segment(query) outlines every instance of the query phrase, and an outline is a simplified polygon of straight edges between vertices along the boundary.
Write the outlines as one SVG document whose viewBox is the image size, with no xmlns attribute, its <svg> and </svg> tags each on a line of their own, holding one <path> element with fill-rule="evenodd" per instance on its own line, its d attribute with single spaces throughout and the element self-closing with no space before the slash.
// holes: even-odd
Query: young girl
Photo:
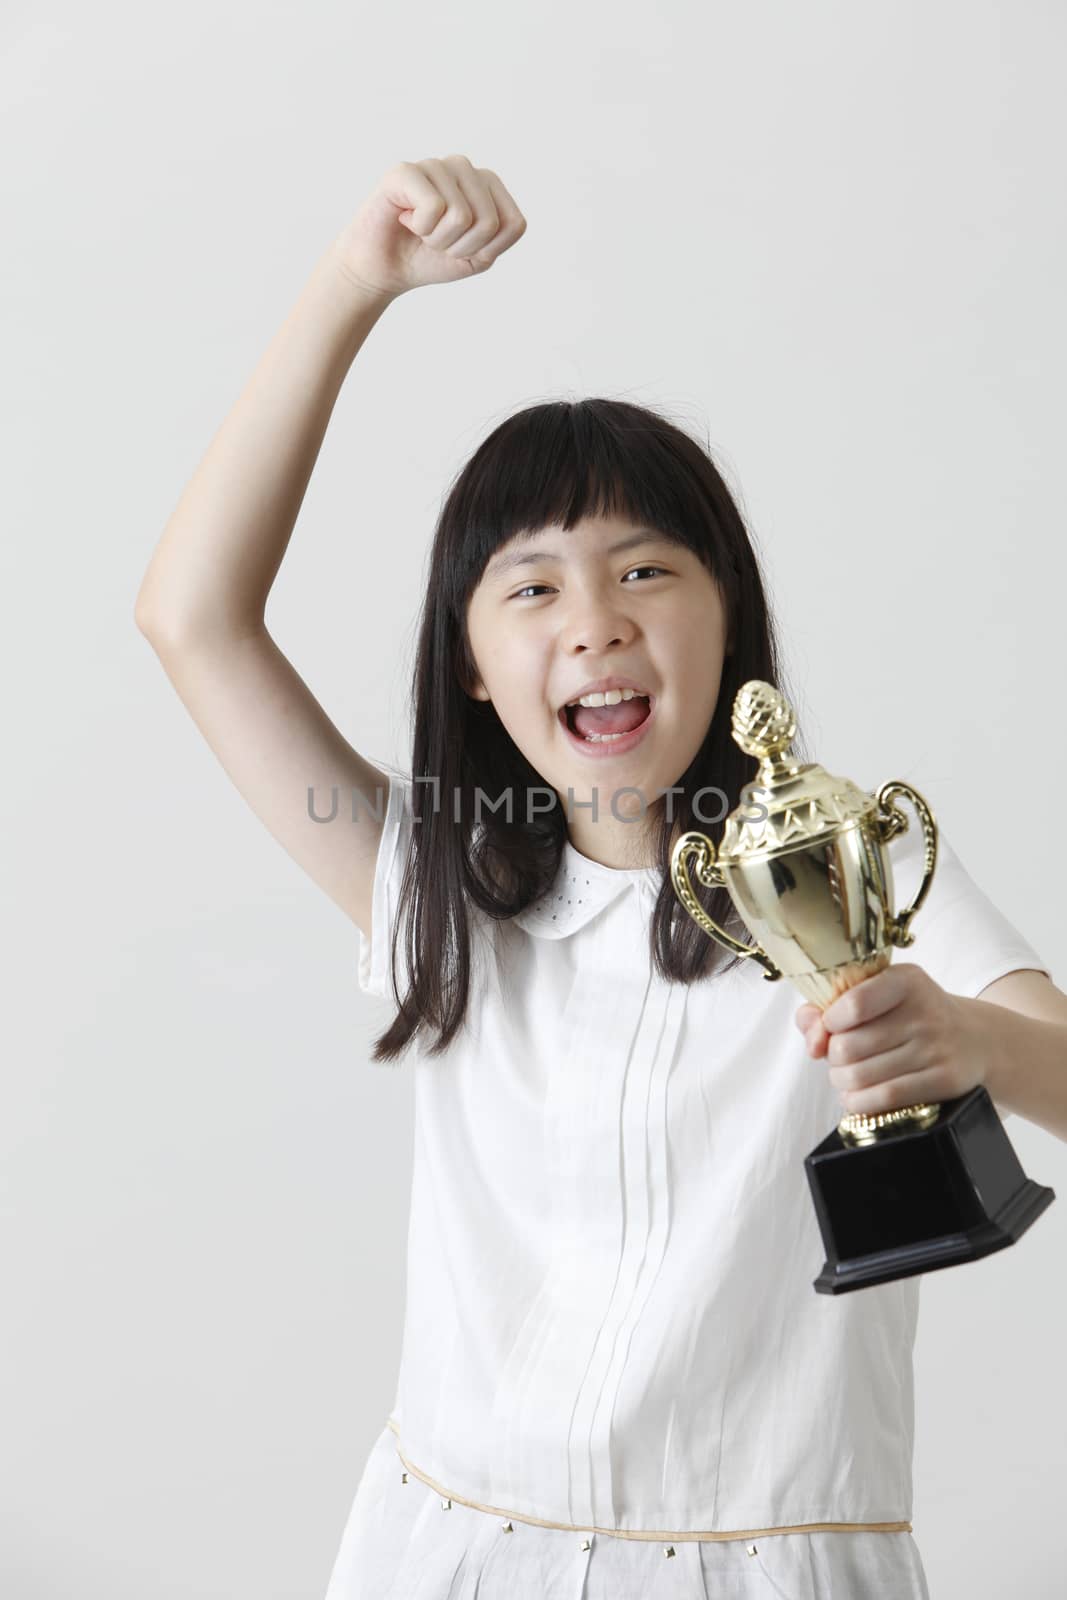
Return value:
<svg viewBox="0 0 1067 1600">
<path fill-rule="evenodd" d="M 500 178 L 457 155 L 394 166 L 323 258 L 169 522 L 138 597 L 138 621 L 225 768 L 274 835 L 358 925 L 360 987 L 398 1006 L 373 1058 L 412 1053 L 416 1128 L 405 1329 L 396 1402 L 363 1470 L 326 1600 L 622 1600 L 655 1596 L 910 1597 L 928 1594 L 911 1520 L 912 1369 L 919 1277 L 832 1298 L 812 1290 L 824 1257 L 802 1163 L 842 1114 L 946 1097 L 985 1077 L 1000 1099 L 1053 1126 L 1048 1090 L 1005 1084 L 1002 1062 L 1032 1044 L 1046 1074 L 1067 1013 L 1040 957 L 984 896 L 944 839 L 910 963 L 898 962 L 818 1017 L 790 988 L 708 939 L 679 904 L 668 875 L 672 842 L 693 827 L 715 840 L 755 767 L 730 736 L 734 694 L 749 679 L 784 681 L 766 594 L 741 515 L 705 450 L 655 411 L 608 399 L 534 406 L 498 426 L 455 480 L 436 529 L 415 674 L 411 772 L 379 770 L 347 745 L 265 631 L 264 608 L 338 392 L 356 353 L 387 305 L 411 288 L 479 273 L 523 234 L 526 224 Z M 900 898 L 919 882 L 919 828 L 892 844 Z M 340 828 L 311 820 L 307 790 L 343 795 Z M 724 890 L 700 892 L 708 913 L 745 939 Z M 998 979 L 1001 1005 L 973 1004 Z"/>
</svg>

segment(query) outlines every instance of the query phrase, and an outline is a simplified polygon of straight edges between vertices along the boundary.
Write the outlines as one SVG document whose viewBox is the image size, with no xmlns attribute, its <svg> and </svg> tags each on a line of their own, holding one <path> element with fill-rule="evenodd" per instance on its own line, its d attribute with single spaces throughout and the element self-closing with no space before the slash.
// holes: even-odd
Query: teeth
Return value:
<svg viewBox="0 0 1067 1600">
<path fill-rule="evenodd" d="M 635 697 L 649 699 L 649 696 L 628 688 L 626 689 L 594 693 L 583 696 L 579 700 L 568 703 L 568 710 L 579 705 L 589 707 L 618 704 L 621 700 L 628 700 Z M 586 742 L 609 742 L 629 736 L 623 733 L 606 734 L 591 733 L 584 736 Z"/>
<path fill-rule="evenodd" d="M 620 690 L 613 690 L 601 693 L 594 693 L 583 696 L 578 700 L 568 704 L 588 707 L 595 707 L 618 704 L 620 701 L 632 699 L 637 692 L 627 688 Z M 637 696 L 643 698 L 649 698 L 643 695 Z"/>
</svg>

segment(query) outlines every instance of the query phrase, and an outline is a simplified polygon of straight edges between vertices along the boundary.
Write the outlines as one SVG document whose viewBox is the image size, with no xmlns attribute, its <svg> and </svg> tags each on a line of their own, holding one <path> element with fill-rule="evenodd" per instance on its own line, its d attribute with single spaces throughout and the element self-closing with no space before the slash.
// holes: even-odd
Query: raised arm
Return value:
<svg viewBox="0 0 1067 1600">
<path fill-rule="evenodd" d="M 264 621 L 267 597 L 280 567 L 342 383 L 358 352 L 383 311 L 410 288 L 475 276 L 525 231 L 525 222 L 496 175 L 454 156 L 392 167 L 315 267 L 189 483 L 162 533 L 136 597 L 135 621 L 152 645 L 175 689 L 236 787 L 279 843 L 370 937 L 371 894 L 388 778 L 348 744 L 269 634 Z M 316 788 L 319 813 L 328 812 L 331 787 L 340 789 L 337 820 L 317 823 L 309 814 L 307 789 Z M 351 791 L 360 796 L 352 822 Z"/>
<path fill-rule="evenodd" d="M 267 597 L 285 552 L 342 383 L 357 352 L 390 301 L 355 285 L 329 251 L 317 265 L 185 490 L 160 539 L 137 596 L 135 616 L 181 699 L 233 782 L 271 833 L 366 933 L 370 935 L 370 895 L 380 829 L 370 809 L 357 807 L 358 823 L 350 823 L 346 799 L 352 787 L 375 805 L 374 790 L 389 781 L 347 742 L 272 638 L 264 622 Z M 340 789 L 338 818 L 331 822 L 314 822 L 307 806 L 307 786 L 315 785 L 318 814 L 329 815 L 331 785 Z"/>
</svg>

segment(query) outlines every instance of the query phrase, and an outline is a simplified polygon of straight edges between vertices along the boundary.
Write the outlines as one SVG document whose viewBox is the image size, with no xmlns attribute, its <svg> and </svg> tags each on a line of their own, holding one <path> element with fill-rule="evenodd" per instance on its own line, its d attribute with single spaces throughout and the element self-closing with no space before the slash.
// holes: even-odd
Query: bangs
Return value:
<svg viewBox="0 0 1067 1600">
<path fill-rule="evenodd" d="M 494 554 L 518 535 L 536 533 L 550 526 L 569 532 L 585 518 L 615 518 L 647 529 L 694 552 L 717 578 L 719 564 L 708 527 L 713 515 L 692 460 L 702 448 L 676 431 L 650 429 L 648 408 L 630 408 L 623 403 L 586 400 L 578 403 L 559 401 L 531 407 L 502 423 L 485 441 L 467 465 L 449 509 L 464 533 L 462 547 L 454 550 L 456 588 L 451 599 L 462 610 Z"/>
</svg>

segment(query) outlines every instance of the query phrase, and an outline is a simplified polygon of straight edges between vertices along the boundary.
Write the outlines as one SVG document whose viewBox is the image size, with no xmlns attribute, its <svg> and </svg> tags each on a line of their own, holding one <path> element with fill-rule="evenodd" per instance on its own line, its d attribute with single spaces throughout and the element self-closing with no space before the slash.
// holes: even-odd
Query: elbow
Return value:
<svg viewBox="0 0 1067 1600">
<path fill-rule="evenodd" d="M 139 631 L 149 638 L 152 625 L 149 609 L 142 594 L 138 593 L 135 603 L 134 612 L 134 621 Z"/>
<path fill-rule="evenodd" d="M 194 616 L 151 604 L 144 595 L 139 594 L 134 608 L 134 619 L 139 630 L 158 653 L 165 650 L 171 653 L 231 642 L 254 634 L 259 635 L 265 630 L 265 622 L 261 612 L 245 616 L 216 606 L 209 612 L 198 613 Z"/>
<path fill-rule="evenodd" d="M 134 606 L 134 621 L 139 631 L 151 643 L 155 643 L 160 636 L 161 630 L 158 618 L 149 604 L 143 592 L 139 592 Z"/>
<path fill-rule="evenodd" d="M 163 648 L 175 645 L 179 632 L 174 621 L 149 601 L 143 592 L 138 594 L 134 609 L 134 621 L 139 631 L 158 654 Z"/>
</svg>

